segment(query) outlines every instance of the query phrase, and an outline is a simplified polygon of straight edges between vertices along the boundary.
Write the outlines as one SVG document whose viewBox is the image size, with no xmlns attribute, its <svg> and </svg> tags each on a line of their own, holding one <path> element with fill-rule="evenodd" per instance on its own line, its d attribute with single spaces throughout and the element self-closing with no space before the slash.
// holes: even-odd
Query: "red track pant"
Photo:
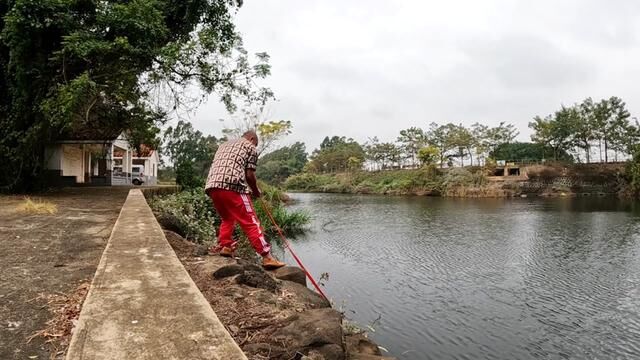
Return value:
<svg viewBox="0 0 640 360">
<path fill-rule="evenodd" d="M 239 223 L 242 229 L 248 238 L 256 252 L 264 256 L 270 252 L 270 245 L 266 241 L 261 226 L 254 209 L 251 199 L 249 195 L 227 190 L 219 189 L 212 189 L 207 192 L 213 202 L 215 208 L 222 220 L 218 236 L 218 242 L 221 247 L 234 247 L 235 243 L 232 238 L 235 224 Z"/>
</svg>

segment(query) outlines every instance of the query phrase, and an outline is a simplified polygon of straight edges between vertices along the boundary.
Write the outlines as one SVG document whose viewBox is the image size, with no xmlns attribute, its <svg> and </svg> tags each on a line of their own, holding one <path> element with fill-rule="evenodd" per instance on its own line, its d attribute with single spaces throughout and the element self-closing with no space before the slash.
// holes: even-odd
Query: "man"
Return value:
<svg viewBox="0 0 640 360">
<path fill-rule="evenodd" d="M 248 187 L 255 198 L 261 197 L 261 193 L 257 186 L 257 182 L 255 174 L 258 156 L 256 148 L 258 144 L 258 137 L 255 131 L 248 131 L 239 139 L 226 142 L 219 146 L 212 163 L 206 184 L 205 191 L 213 202 L 215 208 L 222 220 L 218 236 L 218 247 L 212 250 L 226 257 L 233 257 L 236 245 L 232 238 L 236 222 L 239 223 L 255 251 L 262 256 L 264 269 L 274 269 L 286 265 L 275 259 L 271 254 L 270 244 L 265 240 L 262 228 L 256 214 L 249 194 Z"/>
</svg>

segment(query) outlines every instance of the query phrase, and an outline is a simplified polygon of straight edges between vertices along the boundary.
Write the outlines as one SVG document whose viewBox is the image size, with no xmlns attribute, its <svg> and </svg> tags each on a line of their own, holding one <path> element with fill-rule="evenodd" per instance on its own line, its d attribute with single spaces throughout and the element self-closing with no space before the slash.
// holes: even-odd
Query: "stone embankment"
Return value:
<svg viewBox="0 0 640 360">
<path fill-rule="evenodd" d="M 165 231 L 166 236 L 193 279 L 212 306 L 218 316 L 245 353 L 249 359 L 285 359 L 332 360 L 337 359 L 374 360 L 393 359 L 383 356 L 379 347 L 368 339 L 365 334 L 344 321 L 343 314 L 331 308 L 331 304 L 315 292 L 308 288 L 304 273 L 298 267 L 287 267 L 274 271 L 266 271 L 251 261 L 206 255 L 206 249 L 185 240 L 173 232 Z"/>
</svg>

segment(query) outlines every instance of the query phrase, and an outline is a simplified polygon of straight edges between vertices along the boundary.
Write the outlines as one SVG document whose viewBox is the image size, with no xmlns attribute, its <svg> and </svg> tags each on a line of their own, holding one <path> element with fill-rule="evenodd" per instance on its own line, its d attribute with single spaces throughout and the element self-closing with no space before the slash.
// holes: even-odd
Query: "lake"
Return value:
<svg viewBox="0 0 640 360">
<path fill-rule="evenodd" d="M 291 194 L 297 202 L 291 207 L 308 211 L 313 217 L 310 233 L 296 239 L 293 246 L 313 274 L 330 273 L 324 289 L 349 319 L 363 326 L 372 326 L 371 337 L 398 359 L 501 359 L 638 358 L 640 352 L 640 205 L 609 198 L 513 199 L 463 199 L 315 194 Z M 284 260 L 294 263 L 288 253 Z"/>
</svg>

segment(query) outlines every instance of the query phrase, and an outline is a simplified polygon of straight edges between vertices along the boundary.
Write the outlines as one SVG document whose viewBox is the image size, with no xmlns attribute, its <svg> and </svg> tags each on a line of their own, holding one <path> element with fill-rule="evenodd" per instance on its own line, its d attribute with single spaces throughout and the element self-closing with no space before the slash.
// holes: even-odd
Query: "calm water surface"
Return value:
<svg viewBox="0 0 640 360">
<path fill-rule="evenodd" d="M 372 337 L 398 359 L 613 359 L 640 358 L 640 206 L 611 199 L 532 199 L 500 200 L 413 198 L 318 194 L 292 194 L 297 201 L 294 207 L 308 210 L 313 216 L 312 232 L 296 240 L 295 248 L 314 274 L 330 273 L 326 291 L 351 319 L 363 325 L 373 324 Z"/>
</svg>

